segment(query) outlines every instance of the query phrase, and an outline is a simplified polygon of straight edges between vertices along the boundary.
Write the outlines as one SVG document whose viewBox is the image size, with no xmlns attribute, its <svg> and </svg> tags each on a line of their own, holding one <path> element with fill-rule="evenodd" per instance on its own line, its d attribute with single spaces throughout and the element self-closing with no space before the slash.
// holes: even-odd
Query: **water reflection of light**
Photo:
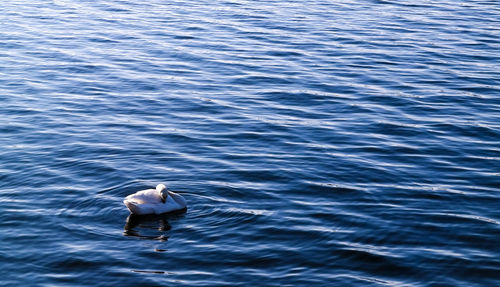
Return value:
<svg viewBox="0 0 500 287">
<path fill-rule="evenodd" d="M 185 212 L 185 210 L 181 210 L 181 211 L 159 215 L 139 215 L 131 214 L 127 217 L 126 222 L 124 228 L 124 235 L 127 236 L 137 237 L 141 239 L 157 240 L 162 241 L 167 241 L 169 236 L 167 233 L 171 230 L 171 226 L 167 220 L 173 216 L 181 214 Z"/>
</svg>

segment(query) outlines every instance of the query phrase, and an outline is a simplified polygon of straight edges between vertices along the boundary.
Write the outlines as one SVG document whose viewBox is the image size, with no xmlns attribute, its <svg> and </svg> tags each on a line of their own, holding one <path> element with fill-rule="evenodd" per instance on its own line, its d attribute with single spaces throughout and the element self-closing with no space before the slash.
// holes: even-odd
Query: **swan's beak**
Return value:
<svg viewBox="0 0 500 287">
<path fill-rule="evenodd" d="M 162 203 L 165 203 L 168 196 L 168 192 L 169 191 L 165 190 L 161 192 L 161 199 Z"/>
<path fill-rule="evenodd" d="M 164 184 L 158 184 L 156 188 L 156 189 L 160 194 L 161 199 L 163 203 L 165 203 L 168 196 L 168 190 Z"/>
</svg>

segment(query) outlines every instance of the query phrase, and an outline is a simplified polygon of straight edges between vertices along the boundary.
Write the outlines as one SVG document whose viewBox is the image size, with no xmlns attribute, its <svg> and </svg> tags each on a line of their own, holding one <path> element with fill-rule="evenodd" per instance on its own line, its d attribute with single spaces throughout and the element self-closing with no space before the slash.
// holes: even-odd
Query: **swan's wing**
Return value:
<svg viewBox="0 0 500 287">
<path fill-rule="evenodd" d="M 150 204 L 160 203 L 163 201 L 162 200 L 158 192 L 154 189 L 149 189 L 145 190 L 139 191 L 126 197 L 125 200 L 137 203 L 138 204 L 145 204 L 149 203 Z"/>
<path fill-rule="evenodd" d="M 124 203 L 131 213 L 138 214 L 138 215 L 149 214 L 155 213 L 155 206 L 158 204 L 138 204 L 134 202 L 126 200 L 124 200 Z"/>
</svg>

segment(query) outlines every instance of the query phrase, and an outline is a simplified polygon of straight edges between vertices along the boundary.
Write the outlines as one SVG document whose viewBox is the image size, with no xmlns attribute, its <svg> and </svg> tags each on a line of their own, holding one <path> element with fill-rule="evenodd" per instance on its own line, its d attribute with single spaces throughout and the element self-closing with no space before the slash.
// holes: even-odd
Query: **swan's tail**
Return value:
<svg viewBox="0 0 500 287">
<path fill-rule="evenodd" d="M 140 214 L 139 207 L 134 203 L 130 201 L 125 200 L 123 201 L 126 206 L 130 211 L 131 213 Z"/>
</svg>

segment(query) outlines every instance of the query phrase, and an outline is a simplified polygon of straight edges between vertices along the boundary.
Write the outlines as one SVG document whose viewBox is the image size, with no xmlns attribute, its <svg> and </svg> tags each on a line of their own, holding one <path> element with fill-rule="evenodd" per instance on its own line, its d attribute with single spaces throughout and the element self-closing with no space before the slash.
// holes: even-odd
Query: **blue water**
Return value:
<svg viewBox="0 0 500 287">
<path fill-rule="evenodd" d="M 248 1 L 72 0 L 36 1 L 20 0 L 0 2 L 0 257 L 0 286 L 498 286 L 500 282 L 500 6 L 497 1 L 359 1 Z M 163 182 L 188 200 L 187 212 L 142 218 L 132 217 L 121 201 L 126 195 Z"/>
</svg>

